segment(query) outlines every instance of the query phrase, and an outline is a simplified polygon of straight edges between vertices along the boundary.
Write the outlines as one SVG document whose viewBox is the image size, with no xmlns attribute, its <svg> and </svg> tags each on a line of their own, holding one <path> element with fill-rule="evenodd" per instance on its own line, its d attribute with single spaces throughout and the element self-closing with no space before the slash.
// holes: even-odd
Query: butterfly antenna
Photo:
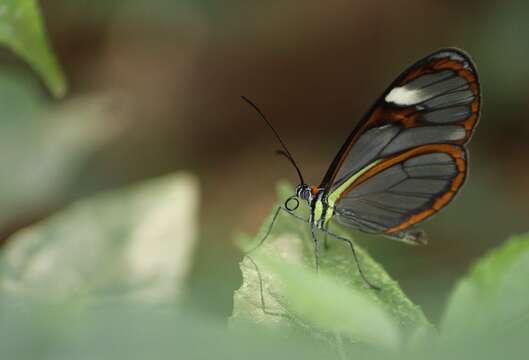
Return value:
<svg viewBox="0 0 529 360">
<path fill-rule="evenodd" d="M 244 96 L 240 97 L 257 111 L 257 112 L 270 128 L 273 132 L 284 150 L 278 150 L 277 153 L 286 157 L 292 164 L 296 170 L 300 179 L 301 184 L 306 184 L 305 183 L 300 170 L 291 154 L 285 144 L 282 140 L 278 133 L 264 114 L 257 106 L 257 105 L 250 100 Z"/>
</svg>

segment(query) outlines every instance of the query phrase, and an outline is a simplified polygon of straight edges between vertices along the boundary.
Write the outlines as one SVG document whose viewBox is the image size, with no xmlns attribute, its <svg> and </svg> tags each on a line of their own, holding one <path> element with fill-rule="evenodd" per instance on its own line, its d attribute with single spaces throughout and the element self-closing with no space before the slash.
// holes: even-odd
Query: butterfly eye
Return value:
<svg viewBox="0 0 529 360">
<path fill-rule="evenodd" d="M 290 211 L 295 211 L 299 206 L 299 201 L 296 195 L 293 195 L 286 200 L 284 205 L 287 210 Z M 292 203 L 293 202 L 295 203 Z"/>
</svg>

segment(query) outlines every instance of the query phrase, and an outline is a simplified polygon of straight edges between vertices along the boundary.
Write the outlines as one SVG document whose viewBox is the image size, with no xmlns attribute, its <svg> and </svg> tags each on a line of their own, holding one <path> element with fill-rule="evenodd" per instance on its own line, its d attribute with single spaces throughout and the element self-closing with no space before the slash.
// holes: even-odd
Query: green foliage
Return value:
<svg viewBox="0 0 529 360">
<path fill-rule="evenodd" d="M 279 288 L 287 301 L 283 304 L 293 318 L 305 321 L 312 327 L 326 331 L 346 335 L 355 341 L 385 348 L 392 349 L 398 348 L 400 341 L 398 328 L 396 323 L 389 313 L 377 302 L 373 301 L 357 288 L 346 288 L 331 276 L 324 273 L 318 274 L 305 266 L 285 263 L 270 256 L 262 255 L 256 255 L 264 270 L 273 275 L 272 279 L 277 279 Z"/>
<path fill-rule="evenodd" d="M 54 96 L 61 97 L 65 95 L 66 91 L 66 84 L 64 76 L 53 54 L 49 48 L 40 12 L 35 0 L 0 0 L 0 42 L 7 46 L 29 63 L 42 77 Z"/>
<path fill-rule="evenodd" d="M 217 359 L 228 360 L 266 360 L 271 358 L 316 360 L 337 358 L 332 352 L 318 347 L 313 343 L 299 339 L 287 341 L 271 334 L 233 330 L 227 331 L 225 322 L 205 317 L 199 314 L 186 311 L 180 311 L 174 306 L 166 304 L 146 304 L 117 301 L 89 305 L 68 303 L 61 306 L 31 302 L 22 298 L 1 298 L 0 303 L 0 341 L 3 357 L 7 359 L 28 360 L 75 360 L 90 359 L 107 360 L 182 359 L 205 360 Z"/>
<path fill-rule="evenodd" d="M 529 322 L 529 279 L 529 234 L 512 238 L 501 247 L 491 252 L 477 262 L 467 276 L 460 280 L 449 300 L 448 304 L 442 323 L 443 334 L 450 337 L 459 337 L 467 335 L 469 332 L 481 334 L 498 334 Z"/>
<path fill-rule="evenodd" d="M 72 181 L 92 154 L 113 139 L 121 131 L 118 124 L 109 127 L 108 122 L 117 120 L 116 114 L 109 111 L 110 99 L 102 96 L 87 96 L 65 101 L 57 105 L 48 105 L 35 81 L 26 74 L 6 71 L 10 69 L 0 67 L 0 107 L 2 111 L 0 122 L 0 160 L 3 170 L 0 175 L 0 229 L 23 216 L 39 213 L 64 201 Z"/>
<path fill-rule="evenodd" d="M 194 178 L 186 174 L 178 174 L 153 180 L 129 188 L 95 196 L 78 202 L 48 219 L 15 234 L 0 254 L 0 345 L 4 357 L 14 359 L 144 359 L 149 357 L 195 359 L 268 359 L 271 353 L 288 358 L 300 356 L 306 359 L 333 359 L 334 352 L 302 339 L 286 341 L 279 336 L 254 330 L 250 333 L 243 329 L 227 331 L 225 319 L 212 319 L 180 307 L 181 298 L 193 256 L 198 205 L 198 188 Z"/>
<path fill-rule="evenodd" d="M 74 204 L 67 209 L 43 222 L 15 234 L 0 255 L 0 293 L 2 297 L 15 295 L 50 301 L 70 301 L 117 297 L 137 297 L 143 299 L 174 302 L 183 290 L 183 281 L 189 269 L 195 236 L 198 189 L 195 180 L 188 175 L 182 174 L 158 179 L 127 189 L 99 195 Z"/>
<path fill-rule="evenodd" d="M 526 278 L 529 268 L 529 235 L 514 238 L 479 261 L 457 287 L 452 296 L 438 336 L 419 309 L 407 298 L 385 271 L 357 246 L 365 274 L 383 290 L 377 292 L 365 287 L 345 245 L 332 241 L 330 250 L 322 251 L 322 269 L 319 274 L 314 271 L 312 244 L 304 222 L 282 216 L 269 240 L 242 261 L 243 284 L 234 297 L 234 308 L 229 332 L 224 319 L 210 318 L 185 308 L 181 299 L 189 272 L 196 235 L 198 192 L 196 181 L 187 174 L 177 174 L 82 200 L 48 219 L 15 234 L 0 254 L 0 345 L 6 358 L 39 359 L 142 359 L 153 355 L 197 359 L 313 359 L 356 358 L 383 359 L 494 359 L 524 354 L 529 350 L 525 337 L 529 328 L 527 313 L 528 290 Z M 291 194 L 291 187 L 283 185 L 280 191 L 282 197 Z M 214 294 L 202 294 L 214 301 Z"/>
<path fill-rule="evenodd" d="M 0 161 L 3 170 L 0 177 L 0 231 L 21 221 L 27 221 L 44 213 L 64 202 L 72 180 L 77 174 L 89 155 L 113 138 L 119 126 L 108 126 L 108 99 L 101 96 L 83 97 L 79 96 L 73 100 L 59 104 L 50 104 L 37 82 L 36 78 L 7 66 L 0 66 L 0 107 L 2 111 L 0 122 Z M 47 43 L 43 24 L 37 4 L 32 0 L 1 0 L 0 5 L 0 44 L 8 47 L 30 64 L 42 77 L 56 98 L 65 95 L 66 87 L 64 77 Z"/>
</svg>

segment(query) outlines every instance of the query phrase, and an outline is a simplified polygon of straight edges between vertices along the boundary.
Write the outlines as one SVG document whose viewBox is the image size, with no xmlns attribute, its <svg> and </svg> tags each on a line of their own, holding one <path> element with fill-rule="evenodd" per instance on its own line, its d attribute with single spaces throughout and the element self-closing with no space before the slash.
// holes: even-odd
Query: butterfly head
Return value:
<svg viewBox="0 0 529 360">
<path fill-rule="evenodd" d="M 311 187 L 308 185 L 302 183 L 302 184 L 297 185 L 295 190 L 295 194 L 285 200 L 284 206 L 288 211 L 292 211 L 296 210 L 299 206 L 300 200 L 298 199 L 306 200 L 310 202 L 312 196 L 311 191 Z"/>
<path fill-rule="evenodd" d="M 312 185 L 312 186 L 305 184 L 300 184 L 296 186 L 296 196 L 299 198 L 310 202 L 312 199 L 316 198 L 322 189 L 316 186 Z"/>
<path fill-rule="evenodd" d="M 311 188 L 309 185 L 305 184 L 300 184 L 296 186 L 296 188 L 295 192 L 297 197 L 301 199 L 309 201 L 312 196 L 312 193 Z"/>
<path fill-rule="evenodd" d="M 296 209 L 299 205 L 299 199 L 305 200 L 310 204 L 318 195 L 320 193 L 321 189 L 316 186 L 311 186 L 303 183 L 298 185 L 297 184 L 295 191 L 295 195 L 292 196 L 285 201 L 285 206 L 288 210 L 292 211 Z M 296 202 L 292 205 L 292 201 Z"/>
</svg>

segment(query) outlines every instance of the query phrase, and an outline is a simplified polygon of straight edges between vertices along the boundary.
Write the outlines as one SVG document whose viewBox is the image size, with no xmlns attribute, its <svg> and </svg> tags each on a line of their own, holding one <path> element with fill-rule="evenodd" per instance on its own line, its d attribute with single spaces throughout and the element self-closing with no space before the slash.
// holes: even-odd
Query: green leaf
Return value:
<svg viewBox="0 0 529 360">
<path fill-rule="evenodd" d="M 297 359 L 312 360 L 331 360 L 336 358 L 330 350 L 319 347 L 313 342 L 292 339 L 286 340 L 280 337 L 268 334 L 237 330 L 227 331 L 225 319 L 211 318 L 186 310 L 179 309 L 175 305 L 142 303 L 125 301 L 114 301 L 81 306 L 69 303 L 60 306 L 38 303 L 33 303 L 26 298 L 9 298 L 1 297 L 0 302 L 0 343 L 3 358 L 21 360 L 67 360 L 88 359 L 111 360 L 180 359 L 205 360 L 217 359 L 242 360 Z"/>
<path fill-rule="evenodd" d="M 529 282 L 528 278 L 529 270 L 529 234 L 513 237 L 498 249 L 492 251 L 477 262 L 466 276 L 460 280 L 449 299 L 447 308 L 442 320 L 441 334 L 449 338 L 456 338 L 474 332 L 481 334 L 499 333 L 510 330 L 516 326 L 529 325 Z"/>
<path fill-rule="evenodd" d="M 110 297 L 130 297 L 143 300 L 174 301 L 183 290 L 184 281 L 190 267 L 195 238 L 198 189 L 194 178 L 185 174 L 177 174 L 150 181 L 130 188 L 99 195 L 80 201 L 45 221 L 16 233 L 0 254 L 0 297 L 13 295 L 58 301 Z"/>
<path fill-rule="evenodd" d="M 288 301 L 284 304 L 290 314 L 307 322 L 313 327 L 342 334 L 348 335 L 356 341 L 389 349 L 397 349 L 400 343 L 398 326 L 389 313 L 377 302 L 373 301 L 364 293 L 355 288 L 346 287 L 331 276 L 323 272 L 319 274 L 309 267 L 297 264 L 290 264 L 267 255 L 257 254 L 256 259 L 263 265 L 264 270 L 272 275 L 273 282 L 278 284 L 278 288 Z"/>
<path fill-rule="evenodd" d="M 64 76 L 48 44 L 42 19 L 38 6 L 34 0 L 0 0 L 0 42 L 8 47 L 20 56 L 32 66 L 36 72 L 40 74 L 55 97 L 63 97 L 66 92 L 66 84 Z"/>
<path fill-rule="evenodd" d="M 312 333 L 321 331 L 345 333 L 371 344 L 377 342 L 391 348 L 399 337 L 391 324 L 395 324 L 404 334 L 415 333 L 419 329 L 431 327 L 421 310 L 406 297 L 397 284 L 359 245 L 355 246 L 361 266 L 369 280 L 382 289 L 377 291 L 367 288 L 359 274 L 350 250 L 345 243 L 330 239 L 331 249 L 321 251 L 321 266 L 323 275 L 319 281 L 312 273 L 314 266 L 314 249 L 309 227 L 306 223 L 282 213 L 279 217 L 271 235 L 257 250 L 258 256 L 246 256 L 240 265 L 243 276 L 243 284 L 235 293 L 232 323 L 252 321 L 267 327 L 289 329 L 296 334 L 301 327 Z M 280 199 L 285 199 L 293 193 L 292 187 L 282 184 L 279 191 Z M 266 221 L 257 237 L 253 241 L 253 245 L 257 244 L 270 225 L 271 218 Z M 277 258 L 291 266 L 282 267 L 268 258 Z M 306 209 L 297 213 L 307 219 Z M 245 249 L 251 248 L 246 240 Z M 338 319 L 344 319 L 344 323 L 340 325 Z M 384 341 L 379 338 L 388 335 Z M 333 229 L 339 234 L 348 235 Z M 324 234 L 319 234 L 321 240 Z"/>
<path fill-rule="evenodd" d="M 63 203 L 72 192 L 72 182 L 78 175 L 93 154 L 115 139 L 123 127 L 119 114 L 112 107 L 115 101 L 107 96 L 83 96 L 53 104 L 47 102 L 34 78 L 24 72 L 20 73 L 0 66 L 0 107 L 2 111 L 0 118 L 0 160 L 3 170 L 0 174 L 0 229 L 4 229 L 14 223 L 18 223 L 22 219 L 30 219 L 37 214 L 45 213 Z"/>
</svg>

